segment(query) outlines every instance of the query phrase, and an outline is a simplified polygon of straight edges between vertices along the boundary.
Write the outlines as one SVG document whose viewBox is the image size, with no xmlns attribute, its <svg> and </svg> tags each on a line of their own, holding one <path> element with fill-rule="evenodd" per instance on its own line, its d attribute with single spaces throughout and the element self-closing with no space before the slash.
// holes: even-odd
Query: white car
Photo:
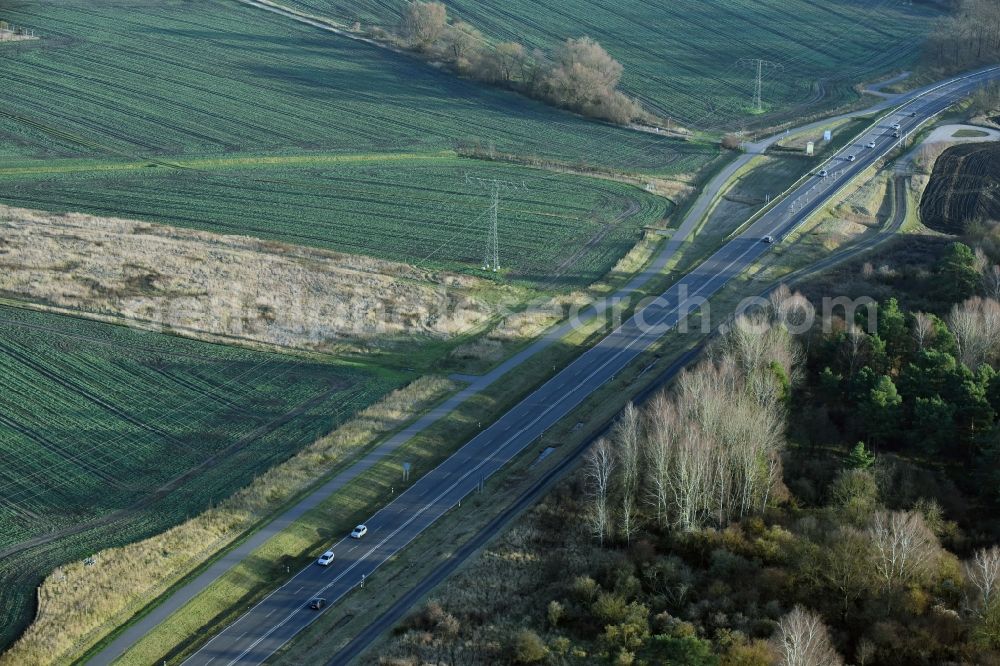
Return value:
<svg viewBox="0 0 1000 666">
<path fill-rule="evenodd" d="M 848 162 L 853 162 L 856 160 L 856 156 L 854 155 L 850 155 L 846 158 Z"/>
<path fill-rule="evenodd" d="M 361 524 L 361 525 L 356 526 L 350 535 L 350 538 L 356 539 L 360 539 L 367 534 L 368 529 L 365 525 Z"/>
<path fill-rule="evenodd" d="M 868 149 L 872 149 L 876 148 L 876 142 L 874 141 L 870 141 L 867 145 Z"/>
<path fill-rule="evenodd" d="M 890 127 L 895 130 L 899 130 L 901 127 L 900 123 L 895 123 Z"/>
<path fill-rule="evenodd" d="M 773 236 L 769 235 L 767 235 L 761 239 L 763 243 L 769 244 L 773 244 L 775 240 Z"/>
<path fill-rule="evenodd" d="M 333 562 L 334 558 L 334 551 L 327 551 L 320 556 L 317 561 L 317 564 L 324 567 L 329 565 Z"/>
<path fill-rule="evenodd" d="M 822 178 L 824 178 L 828 176 L 828 171 L 825 169 L 823 169 L 818 172 L 818 176 Z"/>
</svg>

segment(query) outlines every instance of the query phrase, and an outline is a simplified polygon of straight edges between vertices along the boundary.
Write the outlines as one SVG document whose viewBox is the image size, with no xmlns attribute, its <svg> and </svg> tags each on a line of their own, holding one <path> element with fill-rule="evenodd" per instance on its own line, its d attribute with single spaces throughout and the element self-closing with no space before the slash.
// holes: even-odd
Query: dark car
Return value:
<svg viewBox="0 0 1000 666">
<path fill-rule="evenodd" d="M 326 599 L 317 597 L 310 600 L 309 604 L 309 608 L 316 610 L 320 610 L 324 608 L 326 604 Z"/>
</svg>

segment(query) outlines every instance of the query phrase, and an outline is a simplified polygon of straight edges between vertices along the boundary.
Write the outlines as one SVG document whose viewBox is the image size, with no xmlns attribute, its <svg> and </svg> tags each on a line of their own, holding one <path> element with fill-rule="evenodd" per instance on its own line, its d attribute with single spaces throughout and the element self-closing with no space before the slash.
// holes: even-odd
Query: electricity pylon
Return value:
<svg viewBox="0 0 1000 666">
<path fill-rule="evenodd" d="M 519 183 L 493 178 L 492 179 L 472 177 L 467 174 L 466 179 L 467 184 L 490 188 L 491 200 L 482 269 L 487 270 L 491 269 L 496 273 L 500 267 L 499 231 L 498 233 L 500 199 L 501 191 L 507 191 L 527 189 L 524 182 Z"/>
<path fill-rule="evenodd" d="M 758 58 L 743 58 L 738 63 L 739 66 L 749 66 L 756 69 L 756 74 L 753 105 L 756 112 L 759 113 L 763 112 L 762 95 L 762 89 L 763 71 L 765 67 L 779 69 L 783 67 L 778 63 Z"/>
</svg>

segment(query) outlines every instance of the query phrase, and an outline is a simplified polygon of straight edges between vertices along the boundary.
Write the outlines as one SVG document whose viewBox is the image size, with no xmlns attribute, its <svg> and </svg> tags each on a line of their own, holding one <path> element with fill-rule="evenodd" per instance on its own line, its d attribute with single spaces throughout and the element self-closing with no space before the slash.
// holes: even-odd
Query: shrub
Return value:
<svg viewBox="0 0 1000 666">
<path fill-rule="evenodd" d="M 774 654 L 764 641 L 756 641 L 750 644 L 734 644 L 723 654 L 719 662 L 719 666 L 769 666 L 773 663 Z"/>
<path fill-rule="evenodd" d="M 564 608 L 562 604 L 555 600 L 551 600 L 547 608 L 547 619 L 550 627 L 555 628 L 557 627 L 564 614 Z"/>
<path fill-rule="evenodd" d="M 440 2 L 427 2 L 415 1 L 408 4 L 404 12 L 400 29 L 402 35 L 414 45 L 423 50 L 430 50 L 444 34 L 447 27 L 447 11 L 445 5 Z"/>
<path fill-rule="evenodd" d="M 591 607 L 591 611 L 595 617 L 605 624 L 613 624 L 621 622 L 626 618 L 628 611 L 628 606 L 623 596 L 616 594 L 603 592 L 598 595 L 596 600 Z"/>
<path fill-rule="evenodd" d="M 540 662 L 546 658 L 548 654 L 548 648 L 537 633 L 529 629 L 522 629 L 516 634 L 513 644 L 513 658 L 517 663 L 528 664 Z"/>
<path fill-rule="evenodd" d="M 742 138 L 734 134 L 726 134 L 721 141 L 721 145 L 724 149 L 731 150 L 742 150 Z"/>
<path fill-rule="evenodd" d="M 589 576 L 580 576 L 574 580 L 572 587 L 572 591 L 575 598 L 582 603 L 591 603 L 596 597 L 601 588 L 594 579 Z"/>
</svg>

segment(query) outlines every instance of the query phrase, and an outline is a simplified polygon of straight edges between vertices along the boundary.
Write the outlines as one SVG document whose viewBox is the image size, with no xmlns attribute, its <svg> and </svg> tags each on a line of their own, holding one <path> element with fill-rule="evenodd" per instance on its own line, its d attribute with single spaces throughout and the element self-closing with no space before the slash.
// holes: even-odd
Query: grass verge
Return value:
<svg viewBox="0 0 1000 666">
<path fill-rule="evenodd" d="M 701 317 L 692 319 L 693 329 L 687 333 L 672 332 L 615 379 L 603 387 L 490 480 L 481 494 L 472 495 L 410 544 L 404 552 L 384 565 L 366 586 L 353 592 L 338 605 L 336 612 L 330 612 L 308 628 L 274 658 L 276 664 L 296 664 L 312 655 L 335 655 L 406 593 L 405 581 L 422 580 L 448 559 L 481 529 L 513 503 L 539 478 L 579 451 L 580 444 L 591 440 L 602 432 L 631 397 L 663 383 L 662 372 L 687 351 L 697 346 L 707 335 L 699 330 Z M 811 253 L 789 253 L 767 258 L 710 300 L 710 311 L 733 313 L 744 297 L 759 294 L 776 284 L 776 278 L 807 267 L 815 258 Z M 821 225 L 815 225 L 804 234 L 820 237 L 823 232 Z M 374 643 L 367 654 L 377 654 L 379 643 Z M 543 461 L 538 458 L 546 449 L 552 449 Z M 435 595 L 432 590 L 421 598 Z"/>
</svg>

